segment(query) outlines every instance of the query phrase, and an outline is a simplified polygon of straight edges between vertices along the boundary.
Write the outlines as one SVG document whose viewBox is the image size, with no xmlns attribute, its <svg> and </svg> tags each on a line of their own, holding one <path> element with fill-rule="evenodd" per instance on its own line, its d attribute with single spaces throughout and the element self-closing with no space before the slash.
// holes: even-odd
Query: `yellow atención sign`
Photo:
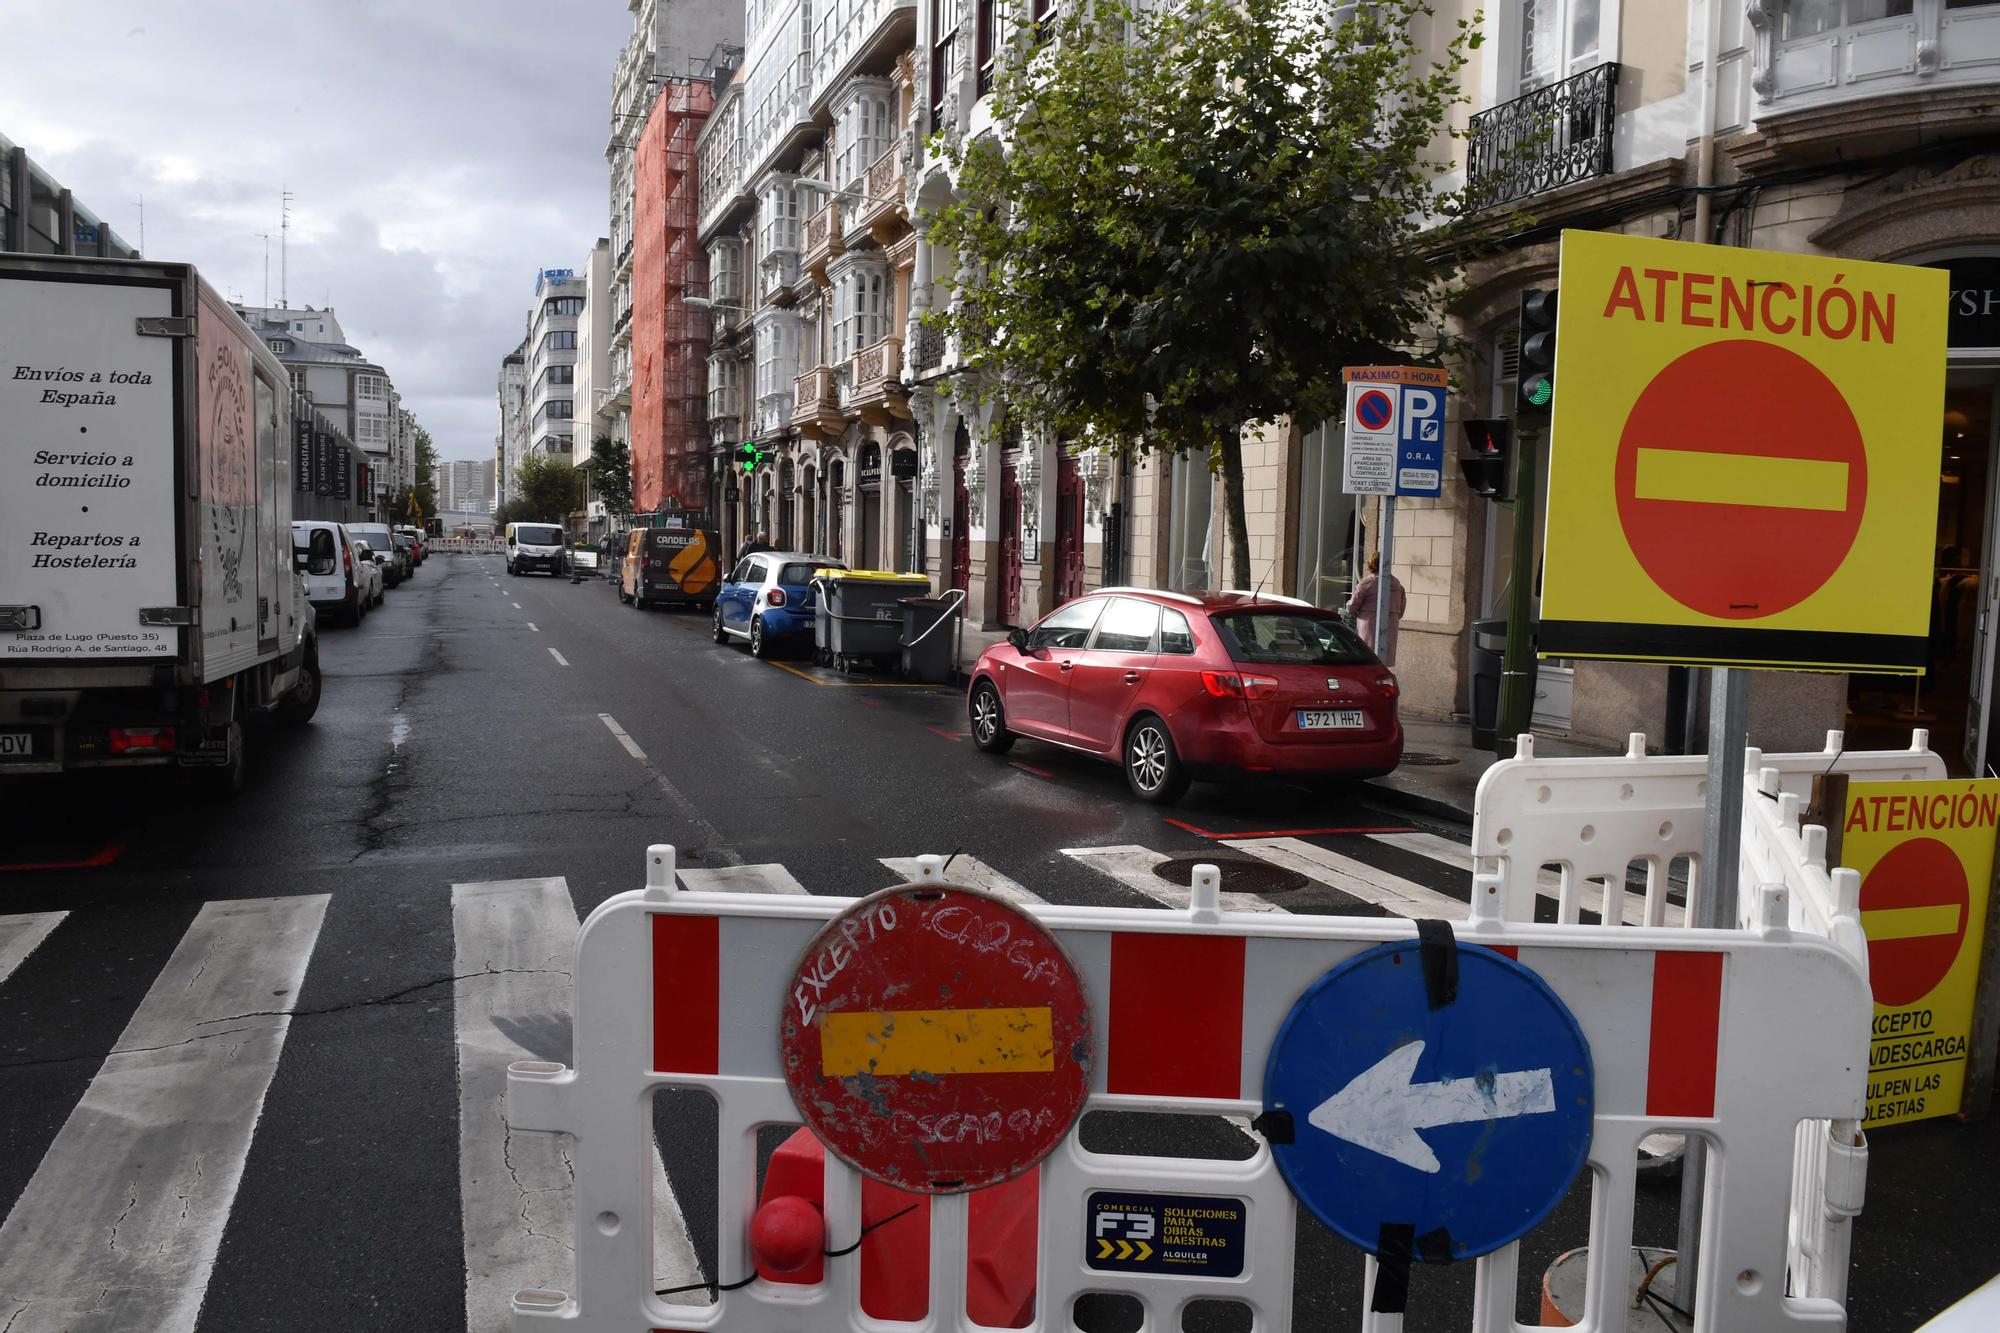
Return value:
<svg viewBox="0 0 2000 1333">
<path fill-rule="evenodd" d="M 1960 1108 L 2000 817 L 2000 780 L 1854 783 L 1849 786 L 1840 862 L 1862 873 L 1861 920 L 1868 942 L 1870 980 L 1876 1002 L 1870 1048 L 1867 1124 L 1874 1126 L 1957 1113 Z"/>
<path fill-rule="evenodd" d="M 1563 237 L 1539 652 L 1548 656 L 1921 673 L 1926 657 L 1942 417 L 1948 278 L 1943 271 L 1570 230 Z"/>
</svg>

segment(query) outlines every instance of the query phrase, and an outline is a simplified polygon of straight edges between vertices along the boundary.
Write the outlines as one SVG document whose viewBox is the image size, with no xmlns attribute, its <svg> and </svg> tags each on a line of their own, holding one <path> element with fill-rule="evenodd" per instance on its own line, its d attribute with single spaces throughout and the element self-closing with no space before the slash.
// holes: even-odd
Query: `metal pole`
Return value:
<svg viewBox="0 0 2000 1333">
<path fill-rule="evenodd" d="M 1391 586 L 1393 562 L 1395 495 L 1386 495 L 1382 498 L 1379 538 L 1379 573 L 1377 585 L 1373 648 L 1379 656 L 1391 630 L 1390 617 L 1392 610 Z"/>
<path fill-rule="evenodd" d="M 1696 881 L 1698 898 L 1692 924 L 1704 929 L 1734 929 L 1738 927 L 1738 885 L 1745 784 L 1744 764 L 1747 735 L 1748 672 L 1741 668 L 1716 667 L 1710 673 L 1708 763 L 1703 854 Z M 1697 1291 L 1706 1164 L 1705 1141 L 1691 1136 L 1685 1141 L 1675 1287 L 1692 1310 Z"/>
<path fill-rule="evenodd" d="M 1517 421 L 1517 475 L 1515 484 L 1513 545 L 1496 744 L 1496 752 L 1502 759 L 1514 756 L 1518 736 L 1531 728 L 1535 677 L 1533 653 L 1534 571 L 1540 429 Z"/>
</svg>

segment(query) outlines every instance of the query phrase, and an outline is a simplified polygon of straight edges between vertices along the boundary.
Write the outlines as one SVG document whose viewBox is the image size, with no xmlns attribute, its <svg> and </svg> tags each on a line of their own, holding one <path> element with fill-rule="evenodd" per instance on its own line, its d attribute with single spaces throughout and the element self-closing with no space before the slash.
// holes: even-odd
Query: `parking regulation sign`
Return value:
<svg viewBox="0 0 2000 1333">
<path fill-rule="evenodd" d="M 826 926 L 806 948 L 787 984 L 779 1046 L 784 1074 L 801 1118 L 836 1156 L 864 1174 L 900 1188 L 929 1193 L 960 1193 L 999 1183 L 1028 1170 L 1058 1145 L 1081 1112 L 1089 1087 L 1095 1047 L 1081 978 L 1055 938 L 1033 918 L 995 897 L 965 889 L 922 884 L 893 888 L 860 900 Z"/>
<path fill-rule="evenodd" d="M 1540 977 L 1508 956 L 1476 945 L 1433 946 L 1409 939 L 1375 946 L 1327 972 L 1294 1004 L 1270 1050 L 1264 1089 L 1265 1124 L 1281 1113 L 1290 1120 L 1289 1133 L 1272 1136 L 1279 1170 L 1300 1202 L 1331 1229 L 1369 1253 L 1443 1262 L 1487 1255 L 1527 1233 L 1553 1210 L 1585 1164 L 1593 1126 L 1594 1074 L 1587 1042 L 1574 1016 Z M 1453 979 L 1441 999 L 1438 972 L 1447 968 Z"/>
<path fill-rule="evenodd" d="M 1927 659 L 1939 466 L 1934 445 L 1942 422 L 1948 275 L 1938 270 L 1571 230 L 1562 237 L 1556 396 L 1551 424 L 1547 531 L 1539 651 L 1554 656 L 1919 674 Z"/>
<path fill-rule="evenodd" d="M 1434 497 L 1441 494 L 1443 434 L 1447 376 L 1441 368 L 1409 366 L 1347 367 L 1343 373 L 1347 386 L 1346 431 L 1343 454 L 1343 489 L 1344 493 L 1410 497 Z"/>
</svg>

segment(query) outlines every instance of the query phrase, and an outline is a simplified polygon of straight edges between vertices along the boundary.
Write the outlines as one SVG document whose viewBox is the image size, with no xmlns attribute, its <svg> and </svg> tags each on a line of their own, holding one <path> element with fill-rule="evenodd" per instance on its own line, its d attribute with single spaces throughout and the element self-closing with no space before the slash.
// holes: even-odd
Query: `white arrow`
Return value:
<svg viewBox="0 0 2000 1333">
<path fill-rule="evenodd" d="M 1546 1068 L 1418 1084 L 1412 1082 L 1415 1067 L 1425 1048 L 1423 1040 L 1415 1040 L 1391 1052 L 1312 1111 L 1307 1123 L 1329 1134 L 1429 1174 L 1441 1170 L 1438 1158 L 1417 1131 L 1444 1125 L 1488 1121 L 1556 1110 L 1550 1069 Z"/>
</svg>

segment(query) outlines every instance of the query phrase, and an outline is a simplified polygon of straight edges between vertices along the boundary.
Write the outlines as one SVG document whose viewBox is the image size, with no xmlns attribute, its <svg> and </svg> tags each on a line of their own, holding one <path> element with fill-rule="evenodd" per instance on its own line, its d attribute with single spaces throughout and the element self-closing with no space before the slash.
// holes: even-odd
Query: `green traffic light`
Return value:
<svg viewBox="0 0 2000 1333">
<path fill-rule="evenodd" d="M 1527 394 L 1528 402 L 1537 407 L 1548 406 L 1553 395 L 1552 381 L 1546 376 L 1538 376 L 1531 382 Z"/>
</svg>

